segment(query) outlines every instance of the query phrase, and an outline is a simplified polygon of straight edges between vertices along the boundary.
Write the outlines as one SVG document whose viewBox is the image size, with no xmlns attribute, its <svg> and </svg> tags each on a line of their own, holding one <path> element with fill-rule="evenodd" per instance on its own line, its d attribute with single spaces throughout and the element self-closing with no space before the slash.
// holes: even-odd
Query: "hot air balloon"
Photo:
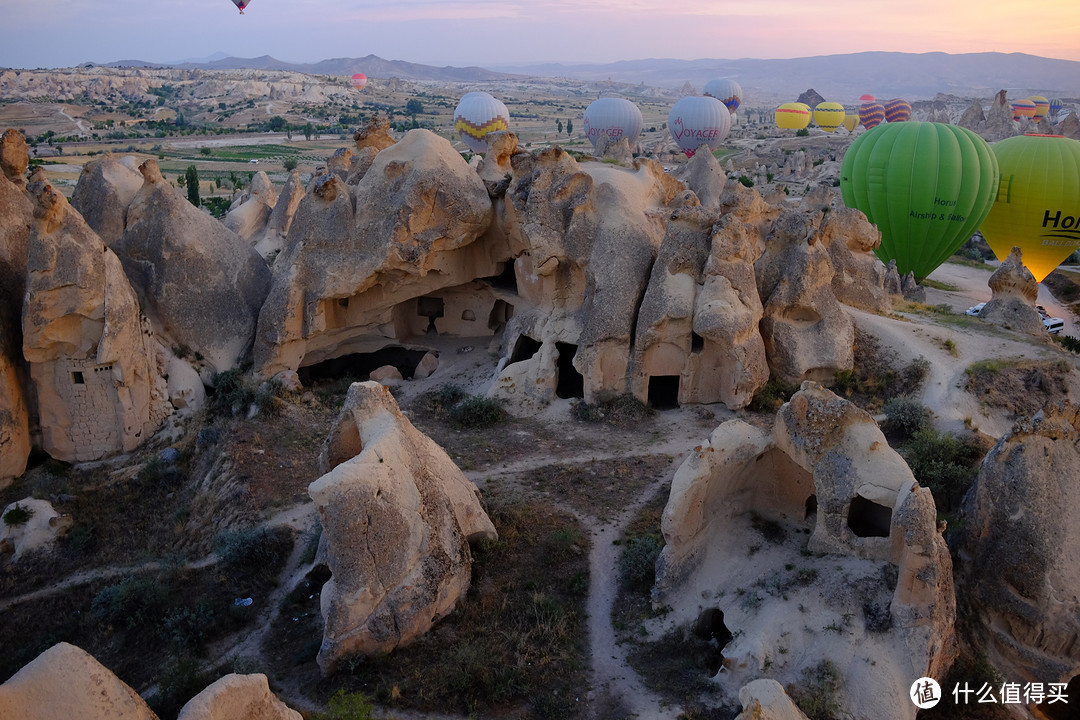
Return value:
<svg viewBox="0 0 1080 720">
<path fill-rule="evenodd" d="M 233 4 L 239 9 L 240 14 L 244 14 L 244 9 L 249 5 L 251 0 L 232 0 Z"/>
<path fill-rule="evenodd" d="M 887 101 L 884 105 L 885 119 L 888 123 L 901 122 L 910 120 L 912 109 L 911 105 L 905 100 L 898 98 Z"/>
<path fill-rule="evenodd" d="M 1057 115 L 1059 114 L 1063 107 L 1063 102 L 1059 99 L 1053 99 L 1049 101 L 1049 109 L 1050 115 L 1052 119 L 1056 119 Z"/>
<path fill-rule="evenodd" d="M 860 123 L 866 128 L 870 129 L 880 124 L 885 118 L 885 110 L 882 104 L 875 102 L 865 102 L 860 106 L 858 114 Z"/>
<path fill-rule="evenodd" d="M 640 110 L 631 102 L 623 98 L 608 98 L 599 99 L 591 103 L 584 111 L 584 127 L 586 136 L 595 148 L 602 133 L 606 133 L 611 141 L 616 141 L 625 137 L 634 145 L 643 128 L 643 119 Z"/>
<path fill-rule="evenodd" d="M 1049 111 L 1050 102 L 1047 98 L 1040 96 L 1032 96 L 1027 99 L 1035 104 L 1035 112 L 1031 117 L 1034 122 L 1039 122 L 1042 118 L 1046 116 Z"/>
<path fill-rule="evenodd" d="M 811 117 L 811 112 L 809 106 L 804 103 L 793 102 L 781 104 L 775 112 L 775 121 L 778 127 L 782 129 L 793 129 L 797 130 L 805 128 L 809 124 Z"/>
<path fill-rule="evenodd" d="M 895 258 L 900 274 L 914 273 L 917 279 L 924 278 L 946 259 L 974 233 L 989 210 L 999 183 L 997 159 L 987 143 L 972 131 L 949 124 L 910 121 L 882 125 L 863 134 L 850 145 L 842 160 L 840 184 L 842 198 L 846 205 L 861 210 L 882 233 L 882 243 L 875 252 L 884 262 Z"/>
<path fill-rule="evenodd" d="M 845 116 L 842 124 L 849 132 L 853 132 L 859 122 L 859 118 L 857 114 L 849 113 L 845 112 Z"/>
<path fill-rule="evenodd" d="M 996 143 L 993 148 L 1001 173 L 1000 187 L 988 214 L 981 227 L 982 234 L 999 259 L 1007 258 L 1013 246 L 1021 247 L 1024 264 L 1040 282 L 1080 245 L 1080 142 L 1061 136 L 1023 135 L 1009 138 Z"/>
<path fill-rule="evenodd" d="M 668 123 L 670 132 L 678 145 L 687 157 L 692 157 L 697 149 L 704 144 L 714 151 L 728 135 L 731 125 L 731 115 L 724 104 L 715 98 L 704 96 L 689 96 L 681 99 L 670 110 Z"/>
<path fill-rule="evenodd" d="M 367 76 L 361 73 L 356 73 L 351 76 L 351 84 L 358 90 L 362 90 L 366 86 L 367 82 Z"/>
<path fill-rule="evenodd" d="M 876 101 L 875 95 L 870 94 L 865 94 L 859 97 L 860 103 L 872 103 Z"/>
<path fill-rule="evenodd" d="M 713 79 L 706 83 L 703 90 L 703 94 L 718 99 L 727 107 L 731 114 L 735 113 L 741 102 L 742 92 L 741 86 L 733 80 L 724 78 L 726 79 Z"/>
<path fill-rule="evenodd" d="M 490 133 L 509 129 L 509 112 L 504 104 L 486 92 L 468 92 L 462 97 L 454 111 L 454 128 L 471 151 L 484 154 L 487 150 L 486 136 Z"/>
<path fill-rule="evenodd" d="M 846 114 L 844 107 L 839 103 L 826 101 L 818 104 L 814 109 L 813 118 L 816 124 L 823 130 L 830 133 L 834 132 L 844 121 Z"/>
<path fill-rule="evenodd" d="M 1013 113 L 1013 119 L 1019 121 L 1021 117 L 1026 117 L 1031 118 L 1035 114 L 1036 106 L 1034 102 L 1029 99 L 1012 101 L 1011 105 Z"/>
</svg>

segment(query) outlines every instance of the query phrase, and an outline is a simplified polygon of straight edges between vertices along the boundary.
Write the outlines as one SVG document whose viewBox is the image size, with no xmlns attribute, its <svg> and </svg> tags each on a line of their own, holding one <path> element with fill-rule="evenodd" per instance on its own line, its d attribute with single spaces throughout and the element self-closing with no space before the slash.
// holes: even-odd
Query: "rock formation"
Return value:
<svg viewBox="0 0 1080 720">
<path fill-rule="evenodd" d="M 413 427 L 385 388 L 371 381 L 352 385 L 338 419 L 324 445 L 320 464 L 325 473 L 308 488 L 324 528 L 320 553 L 333 575 L 322 589 L 321 608 L 325 623 L 323 641 L 317 660 L 324 673 L 332 673 L 345 655 L 385 653 L 414 640 L 450 611 L 469 588 L 472 561 L 468 543 L 498 537 L 481 505 L 479 493 L 439 446 Z"/>
<path fill-rule="evenodd" d="M 182 707 L 176 720 L 302 720 L 300 713 L 290 709 L 271 692 L 265 675 L 259 674 L 244 675 L 230 674 L 222 677 L 207 687 Z"/>
<path fill-rule="evenodd" d="M 260 256 L 271 262 L 283 248 L 289 230 L 298 207 L 305 194 L 303 186 L 297 171 L 293 170 L 289 175 L 274 205 L 262 234 L 253 238 L 253 246 Z"/>
<path fill-rule="evenodd" d="M 354 155 L 352 151 L 347 148 L 338 148 L 327 160 L 326 167 L 326 171 L 337 176 L 341 181 L 346 181 L 350 175 L 354 164 Z"/>
<path fill-rule="evenodd" d="M 266 230 L 267 225 L 277 201 L 277 193 L 265 171 L 259 171 L 252 178 L 247 191 L 239 203 L 230 209 L 223 220 L 223 224 L 250 245 L 255 245 Z"/>
<path fill-rule="evenodd" d="M 354 133 L 354 142 L 357 149 L 361 150 L 369 147 L 373 148 L 378 152 L 391 146 L 396 142 L 389 134 L 390 125 L 388 117 L 380 115 L 374 115 L 368 122 L 366 126 Z"/>
<path fill-rule="evenodd" d="M 1056 130 L 1057 134 L 1076 140 L 1080 140 L 1080 117 L 1075 113 L 1071 113 L 1057 125 Z"/>
<path fill-rule="evenodd" d="M 62 642 L 45 651 L 0 686 L 0 718 L 44 720 L 159 720 L 138 694 L 89 654 L 75 646 Z"/>
<path fill-rule="evenodd" d="M 270 274 L 262 258 L 250 247 L 218 221 L 194 207 L 178 190 L 165 182 L 154 160 L 147 160 L 140 167 L 145 182 L 128 209 L 126 230 L 116 250 L 155 330 L 177 346 L 185 346 L 200 354 L 213 371 L 221 372 L 235 366 L 251 344 L 259 311 L 268 288 Z"/>
<path fill-rule="evenodd" d="M 519 151 L 517 137 L 512 131 L 496 131 L 488 134 L 485 138 L 488 148 L 478 166 L 477 171 L 482 180 L 489 186 L 489 193 L 494 195 L 491 191 L 491 184 L 503 182 L 508 174 L 512 173 L 511 157 Z"/>
<path fill-rule="evenodd" d="M 143 185 L 143 176 L 109 153 L 85 163 L 71 199 L 71 205 L 80 213 L 87 224 L 113 250 L 121 239 L 125 228 L 127 208 Z"/>
<path fill-rule="evenodd" d="M 727 175 L 715 157 L 712 153 L 697 153 L 686 163 L 684 172 L 679 176 L 697 196 L 702 206 L 709 208 L 719 207 L 721 198 L 727 181 Z"/>
<path fill-rule="evenodd" d="M 736 419 L 722 424 L 677 470 L 661 523 L 666 545 L 657 563 L 653 604 L 672 606 L 671 621 L 726 628 L 722 673 L 716 679 L 731 690 L 769 670 L 769 675 L 784 683 L 797 682 L 802 670 L 828 658 L 845 678 L 844 707 L 853 717 L 914 718 L 916 709 L 906 698 L 911 678 L 943 675 L 954 655 L 955 602 L 950 555 L 937 529 L 936 507 L 929 489 L 921 488 L 867 413 L 810 381 L 780 409 L 771 434 Z"/>
<path fill-rule="evenodd" d="M 841 308 L 832 289 L 833 269 L 828 251 L 819 240 L 818 229 L 822 217 L 820 213 L 811 215 L 788 209 L 783 211 L 774 224 L 766 241 L 766 250 L 755 264 L 758 288 L 764 307 L 764 315 L 760 325 L 770 369 L 774 377 L 793 383 L 808 379 L 829 382 L 837 371 L 850 370 L 853 365 L 854 328 L 851 319 Z"/>
<path fill-rule="evenodd" d="M 770 679 L 759 679 L 751 682 L 739 689 L 738 695 L 743 711 L 733 720 L 807 720 L 805 715 L 786 694 L 783 688 L 777 681 Z"/>
<path fill-rule="evenodd" d="M 886 268 L 872 251 L 880 245 L 881 235 L 877 228 L 868 221 L 863 213 L 854 209 L 842 207 L 826 213 L 820 234 L 822 243 L 827 250 L 833 267 L 832 286 L 833 294 L 841 303 L 872 312 L 888 312 L 891 308 L 891 301 L 885 285 Z"/>
<path fill-rule="evenodd" d="M 29 245 L 26 300 L 22 316 L 23 354 L 30 366 L 41 429 L 42 447 L 51 457 L 69 462 L 93 460 L 132 449 L 151 436 L 171 409 L 166 399 L 162 369 L 157 366 L 155 344 L 151 330 L 141 316 L 138 301 L 117 258 L 54 188 L 42 182 L 30 186 L 36 200 L 34 228 Z"/>
<path fill-rule="evenodd" d="M 1080 571 L 1075 560 L 1080 550 L 1080 451 L 1080 416 L 1076 407 L 1068 405 L 1047 408 L 1032 418 L 1019 421 L 1012 432 L 1001 438 L 986 456 L 971 491 L 966 495 L 960 518 L 957 583 L 981 630 L 975 634 L 993 667 L 1005 677 L 1019 681 L 1068 683 L 1080 673 Z"/>
<path fill-rule="evenodd" d="M 64 535 L 71 527 L 73 523 L 71 516 L 56 512 L 48 501 L 29 497 L 10 504 L 0 512 L 0 518 L 6 517 L 9 511 L 24 511 L 30 515 L 24 523 L 15 523 L 3 522 L 0 526 L 0 553 L 12 552 L 11 560 L 16 560 L 25 554 L 49 546 L 60 536 Z"/>
<path fill-rule="evenodd" d="M 511 254 L 505 240 L 492 226 L 494 212 L 485 185 L 447 141 L 426 130 L 413 130 L 400 142 L 380 152 L 354 191 L 334 175 L 321 175 L 297 208 L 285 249 L 276 259 L 272 287 L 260 314 L 255 350 L 256 372 L 267 378 L 349 352 L 369 352 L 431 332 L 472 336 L 492 333 L 488 321 L 498 300 L 488 285 L 476 279 L 499 275 Z"/>
<path fill-rule="evenodd" d="M 1022 252 L 1019 247 L 1013 247 L 1011 253 L 991 275 L 988 284 L 992 292 L 992 297 L 978 314 L 980 318 L 1037 338 L 1042 341 L 1048 341 L 1048 336 L 1039 314 L 1035 307 L 1038 293 L 1038 284 L 1029 270 L 1023 265 Z"/>
</svg>

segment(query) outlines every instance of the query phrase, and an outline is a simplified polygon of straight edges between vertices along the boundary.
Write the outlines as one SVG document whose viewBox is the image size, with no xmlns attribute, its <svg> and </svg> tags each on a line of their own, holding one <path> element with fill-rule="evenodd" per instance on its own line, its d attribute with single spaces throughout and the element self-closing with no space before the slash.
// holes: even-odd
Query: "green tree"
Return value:
<svg viewBox="0 0 1080 720">
<path fill-rule="evenodd" d="M 571 119 L 567 119 L 566 126 L 566 131 L 569 138 L 572 134 L 573 130 L 573 124 Z"/>
<path fill-rule="evenodd" d="M 207 147 L 204 147 L 200 149 L 200 153 L 205 156 L 209 156 L 213 153 L 212 152 L 211 148 Z"/>
<path fill-rule="evenodd" d="M 297 158 L 293 157 L 289 157 L 284 159 L 283 164 L 284 169 L 290 172 L 296 168 L 298 164 Z"/>
<path fill-rule="evenodd" d="M 560 135 L 563 131 L 563 123 L 561 119 L 557 119 L 557 131 Z"/>
<path fill-rule="evenodd" d="M 288 124 L 287 120 L 281 116 L 274 116 L 269 120 L 268 126 L 271 131 L 278 132 L 284 131 L 287 128 Z"/>
<path fill-rule="evenodd" d="M 315 130 L 313 124 L 309 122 L 303 127 L 303 130 L 302 130 L 306 140 L 310 140 Z"/>
<path fill-rule="evenodd" d="M 414 116 L 418 114 L 422 114 L 424 110 L 422 103 L 416 99 L 410 99 L 407 103 L 406 108 L 406 112 L 410 115 Z"/>
<path fill-rule="evenodd" d="M 187 190 L 187 195 L 189 200 L 195 207 L 199 207 L 201 204 L 199 190 L 199 180 L 197 168 L 194 164 L 190 164 L 185 173 L 185 178 Z"/>
</svg>

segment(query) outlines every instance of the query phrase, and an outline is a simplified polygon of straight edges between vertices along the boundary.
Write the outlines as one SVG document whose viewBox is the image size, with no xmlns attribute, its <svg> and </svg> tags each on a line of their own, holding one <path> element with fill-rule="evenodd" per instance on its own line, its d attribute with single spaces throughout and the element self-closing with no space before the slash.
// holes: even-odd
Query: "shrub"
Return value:
<svg viewBox="0 0 1080 720">
<path fill-rule="evenodd" d="M 255 574 L 275 567 L 287 549 L 288 542 L 283 532 L 269 529 L 265 527 L 258 527 L 235 531 L 226 531 L 218 534 L 214 540 L 214 549 L 224 564 L 236 570 L 249 574 Z"/>
<path fill-rule="evenodd" d="M 470 395 L 459 401 L 450 408 L 448 415 L 451 422 L 459 428 L 474 429 L 488 427 L 504 421 L 508 416 L 500 400 L 476 395 Z"/>
<path fill-rule="evenodd" d="M 571 416 L 579 421 L 596 423 L 603 422 L 619 427 L 631 427 L 654 414 L 653 409 L 632 395 L 625 394 L 612 400 L 593 405 L 581 401 L 574 404 L 571 409 Z"/>
<path fill-rule="evenodd" d="M 977 471 L 975 465 L 985 452 L 974 438 L 962 438 L 950 433 L 940 433 L 931 427 L 923 427 L 914 433 L 900 451 L 918 481 L 931 489 L 940 508 L 945 511 L 955 510 L 973 481 Z"/>
<path fill-rule="evenodd" d="M 619 579 L 624 588 L 631 590 L 649 591 L 655 580 L 655 567 L 656 561 L 663 547 L 662 541 L 650 535 L 631 538 L 627 543 L 619 560 Z"/>
<path fill-rule="evenodd" d="M 800 684 L 788 685 L 786 689 L 790 697 L 810 720 L 834 720 L 842 710 L 839 698 L 841 673 L 831 660 L 823 660 L 818 665 L 806 668 L 802 671 Z"/>
<path fill-rule="evenodd" d="M 748 188 L 753 187 L 754 181 L 748 176 L 743 175 L 738 178 L 738 180 L 741 184 Z"/>
<path fill-rule="evenodd" d="M 904 437 L 910 437 L 920 430 L 928 426 L 931 418 L 931 411 L 916 400 L 909 397 L 899 397 L 890 399 L 884 403 L 884 412 L 887 418 L 886 423 L 888 430 L 894 430 Z"/>
<path fill-rule="evenodd" d="M 1065 349 L 1071 351 L 1071 352 L 1080 354 L 1080 339 L 1070 335 L 1057 335 L 1053 338 L 1058 341 Z"/>
<path fill-rule="evenodd" d="M 374 708 L 370 700 L 360 692 L 346 693 L 344 688 L 340 688 L 328 701 L 327 710 L 314 714 L 315 720 L 372 720 Z"/>
<path fill-rule="evenodd" d="M 806 128 L 802 128 L 796 131 L 796 136 L 802 137 L 809 136 L 809 130 Z"/>
<path fill-rule="evenodd" d="M 147 576 L 128 576 L 118 583 L 103 588 L 91 601 L 91 612 L 104 622 L 118 625 L 122 622 L 127 629 L 156 625 L 164 613 L 168 598 L 164 587 L 158 584 L 154 578 Z"/>
<path fill-rule="evenodd" d="M 17 503 L 15 505 L 3 515 L 3 521 L 6 526 L 11 527 L 16 527 L 26 524 L 30 518 L 35 514 L 33 508 L 24 507 Z"/>
<path fill-rule="evenodd" d="M 799 389 L 797 385 L 791 385 L 779 380 L 770 380 L 756 393 L 747 408 L 759 412 L 771 412 L 777 410 Z"/>
</svg>

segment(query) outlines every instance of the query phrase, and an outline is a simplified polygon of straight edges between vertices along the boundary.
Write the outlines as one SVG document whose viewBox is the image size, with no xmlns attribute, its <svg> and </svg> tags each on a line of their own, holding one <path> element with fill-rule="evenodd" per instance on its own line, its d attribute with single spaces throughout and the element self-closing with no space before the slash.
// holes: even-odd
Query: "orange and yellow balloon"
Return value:
<svg viewBox="0 0 1080 720">
<path fill-rule="evenodd" d="M 781 104 L 775 112 L 775 120 L 778 127 L 782 129 L 792 129 L 799 130 L 807 127 L 811 118 L 811 112 L 809 106 L 804 103 L 797 102 Z"/>
</svg>

